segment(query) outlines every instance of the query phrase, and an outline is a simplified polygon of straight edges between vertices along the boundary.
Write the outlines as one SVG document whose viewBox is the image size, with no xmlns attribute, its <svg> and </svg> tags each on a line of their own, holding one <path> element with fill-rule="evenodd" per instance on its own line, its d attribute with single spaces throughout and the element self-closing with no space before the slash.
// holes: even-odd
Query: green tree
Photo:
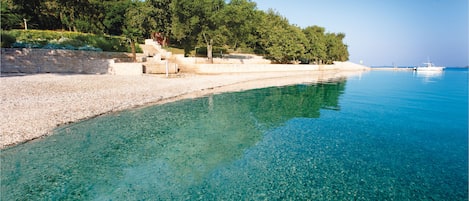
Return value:
<svg viewBox="0 0 469 201">
<path fill-rule="evenodd" d="M 123 34 L 127 39 L 129 43 L 130 43 L 132 56 L 134 61 L 136 61 L 136 43 L 143 37 L 143 33 L 142 24 L 144 20 L 146 17 L 146 15 L 142 14 L 141 10 L 144 9 L 144 4 L 141 2 L 136 1 L 138 2 L 133 2 L 131 6 L 127 9 L 125 16 L 125 18 L 123 30 Z"/>
<path fill-rule="evenodd" d="M 24 28 L 23 18 L 27 20 L 29 28 L 38 29 L 62 29 L 99 34 L 123 35 L 127 37 L 135 51 L 135 43 L 144 38 L 150 38 L 153 32 L 162 32 L 165 38 L 171 38 L 184 49 L 186 57 L 194 47 L 207 47 L 207 57 L 212 60 L 212 50 L 214 46 L 226 47 L 235 49 L 244 48 L 264 55 L 275 62 L 282 63 L 288 63 L 300 60 L 314 61 L 319 64 L 347 60 L 349 56 L 347 46 L 343 41 L 345 34 L 341 33 L 326 33 L 324 28 L 316 26 L 308 27 L 302 30 L 298 26 L 290 24 L 287 19 L 272 10 L 266 12 L 256 9 L 256 3 L 250 0 L 200 0 L 196 1 L 188 0 L 55 0 L 1 0 L 1 29 Z"/>
<path fill-rule="evenodd" d="M 123 33 L 123 29 L 125 21 L 125 16 L 126 12 L 132 4 L 132 0 L 110 0 L 102 2 L 104 3 L 105 16 L 103 22 L 105 29 L 103 32 L 107 34 L 114 35 L 122 35 Z"/>
<path fill-rule="evenodd" d="M 210 61 L 212 58 L 212 48 L 214 44 L 220 44 L 226 41 L 226 37 L 222 34 L 226 32 L 226 28 L 221 28 L 216 19 L 216 13 L 221 11 L 225 5 L 224 0 L 202 0 L 198 1 L 186 0 L 174 0 L 171 5 L 172 13 L 173 11 L 172 28 L 173 37 L 183 46 L 186 57 L 192 49 L 198 45 L 206 44 L 207 50 L 207 55 Z"/>
<path fill-rule="evenodd" d="M 325 34 L 325 30 L 323 27 L 315 26 L 310 26 L 303 29 L 306 38 L 306 42 L 305 45 L 306 51 L 303 57 L 309 61 L 315 61 L 316 64 L 322 64 L 322 61 L 325 61 L 327 57 L 327 50 Z"/>
<path fill-rule="evenodd" d="M 103 22 L 105 18 L 105 11 L 103 2 L 98 0 L 77 0 L 73 1 L 65 0 L 56 0 L 59 6 L 58 10 L 58 14 L 63 26 L 70 31 L 80 32 L 95 33 L 99 34 L 104 33 L 104 26 Z"/>
<path fill-rule="evenodd" d="M 171 33 L 172 16 L 171 7 L 170 7 L 172 0 L 147 0 L 146 2 L 147 6 L 152 8 L 150 13 L 148 14 L 153 17 L 152 18 L 153 22 L 154 21 L 156 26 L 152 27 L 152 31 L 163 33 L 165 37 L 169 37 Z"/>
<path fill-rule="evenodd" d="M 214 19 L 219 26 L 219 29 L 224 29 L 223 33 L 226 37 L 226 44 L 236 50 L 239 47 L 246 47 L 252 43 L 254 37 L 253 34 L 255 30 L 256 23 L 258 19 L 256 15 L 256 3 L 249 0 L 231 0 L 221 11 L 216 13 Z"/>
<path fill-rule="evenodd" d="M 56 2 L 53 0 L 1 0 L 1 16 L 2 21 L 1 26 L 3 29 L 20 28 L 24 28 L 24 23 L 23 19 L 26 19 L 28 28 L 43 29 L 53 29 L 60 28 L 60 22 L 56 11 L 54 7 L 50 7 Z"/>
<path fill-rule="evenodd" d="M 345 39 L 345 34 L 343 33 L 337 33 L 339 34 L 332 33 L 328 33 L 324 36 L 326 37 L 327 55 L 327 63 L 332 65 L 333 61 L 344 61 L 348 60 L 349 55 L 347 46 L 343 42 L 344 37 Z"/>
<path fill-rule="evenodd" d="M 288 61 L 292 61 L 297 62 L 302 58 L 305 53 L 305 48 L 306 38 L 303 32 L 302 33 L 302 29 L 297 26 L 293 25 L 291 25 L 285 30 L 288 30 L 286 34 L 288 38 L 287 40 L 288 44 L 286 44 L 285 50 L 287 53 L 286 57 Z"/>
<path fill-rule="evenodd" d="M 1 29 L 5 29 L 6 30 L 14 28 L 18 28 L 22 26 L 24 16 L 18 13 L 17 8 L 13 3 L 11 0 L 2 0 L 0 1 L 1 5 L 0 7 L 1 17 Z"/>
<path fill-rule="evenodd" d="M 129 40 L 131 47 L 131 51 L 133 55 L 134 61 L 136 61 L 136 43 L 142 39 L 146 38 L 150 38 L 152 32 L 161 32 L 165 33 L 169 35 L 171 29 L 170 29 L 169 25 L 171 21 L 170 16 L 171 16 L 170 12 L 169 7 L 171 1 L 167 0 L 148 0 L 144 2 L 138 1 L 133 1 L 126 11 L 123 29 L 122 31 L 124 36 Z"/>
<path fill-rule="evenodd" d="M 172 20 L 172 35 L 175 40 L 184 48 L 184 53 L 187 57 L 194 46 L 196 45 L 197 34 L 200 33 L 200 29 L 199 25 L 201 16 L 197 15 L 193 10 L 190 4 L 194 3 L 193 1 L 185 0 L 174 0 L 171 5 L 172 15 L 173 13 Z"/>
<path fill-rule="evenodd" d="M 257 41 L 258 39 L 257 48 L 263 52 L 269 58 L 275 62 L 280 63 L 289 63 L 293 61 L 299 60 L 303 55 L 305 51 L 304 44 L 306 40 L 305 36 L 299 27 L 290 24 L 287 19 L 283 17 L 279 14 L 272 10 L 269 10 L 268 12 L 262 15 L 261 22 L 257 29 Z"/>
</svg>

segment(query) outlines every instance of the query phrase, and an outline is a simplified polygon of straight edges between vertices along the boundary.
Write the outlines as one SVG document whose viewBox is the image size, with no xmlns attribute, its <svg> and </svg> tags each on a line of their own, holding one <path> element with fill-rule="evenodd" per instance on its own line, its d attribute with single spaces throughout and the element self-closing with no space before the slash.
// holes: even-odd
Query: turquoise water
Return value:
<svg viewBox="0 0 469 201">
<path fill-rule="evenodd" d="M 373 71 L 357 77 L 319 84 L 276 87 L 215 95 L 142 108 L 103 116 L 59 128 L 52 136 L 6 149 L 1 151 L 1 200 L 468 200 L 468 70 L 450 70 L 438 75 L 424 75 L 408 72 Z"/>
</svg>

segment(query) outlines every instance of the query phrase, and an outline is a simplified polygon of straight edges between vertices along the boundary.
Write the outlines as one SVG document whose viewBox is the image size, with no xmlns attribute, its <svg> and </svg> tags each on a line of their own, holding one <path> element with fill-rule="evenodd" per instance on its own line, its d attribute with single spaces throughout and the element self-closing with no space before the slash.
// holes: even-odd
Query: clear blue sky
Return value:
<svg viewBox="0 0 469 201">
<path fill-rule="evenodd" d="M 325 27 L 327 32 L 342 32 L 346 34 L 345 42 L 349 46 L 350 60 L 357 63 L 362 59 L 365 65 L 382 65 L 419 65 L 429 58 L 437 65 L 452 66 L 467 66 L 469 54 L 468 13 L 468 0 L 287 0 L 252 0 L 257 3 L 257 8 L 261 10 L 273 9 L 288 19 L 291 24 L 295 24 L 303 28 L 314 25 Z"/>
</svg>

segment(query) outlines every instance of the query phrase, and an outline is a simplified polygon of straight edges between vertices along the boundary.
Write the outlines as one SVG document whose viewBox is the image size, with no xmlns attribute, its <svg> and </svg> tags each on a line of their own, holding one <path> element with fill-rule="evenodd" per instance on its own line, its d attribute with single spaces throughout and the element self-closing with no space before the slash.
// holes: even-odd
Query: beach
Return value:
<svg viewBox="0 0 469 201">
<path fill-rule="evenodd" d="M 59 126 L 91 118 L 105 114 L 148 105 L 157 104 L 188 98 L 195 98 L 214 93 L 237 91 L 274 86 L 279 86 L 306 83 L 312 83 L 336 79 L 342 79 L 348 76 L 359 75 L 363 70 L 348 71 L 334 70 L 323 71 L 272 72 L 256 73 L 235 73 L 206 75 L 192 74 L 180 74 L 167 77 L 163 75 L 121 76 L 109 75 L 61 74 L 32 74 L 16 76 L 6 76 L 0 78 L 0 86 L 2 103 L 0 107 L 1 112 L 0 125 L 1 134 L 0 141 L 0 149 L 6 147 L 44 137 L 52 134 L 54 129 Z"/>
</svg>

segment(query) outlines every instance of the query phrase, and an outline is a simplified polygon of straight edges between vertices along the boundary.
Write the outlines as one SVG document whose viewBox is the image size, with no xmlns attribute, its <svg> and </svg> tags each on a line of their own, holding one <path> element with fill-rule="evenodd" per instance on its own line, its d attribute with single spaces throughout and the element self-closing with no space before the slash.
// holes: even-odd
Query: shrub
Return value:
<svg viewBox="0 0 469 201">
<path fill-rule="evenodd" d="M 102 51 L 102 50 L 101 48 L 97 48 L 87 45 L 84 46 L 80 47 L 79 46 L 78 50 L 93 51 Z"/>
<path fill-rule="evenodd" d="M 16 37 L 8 33 L 4 33 L 3 30 L 0 37 L 1 37 L 0 41 L 1 39 L 1 47 L 3 48 L 7 48 L 11 47 L 12 44 L 16 42 Z"/>
<path fill-rule="evenodd" d="M 108 39 L 102 36 L 95 38 L 95 39 L 92 44 L 97 47 L 98 47 L 102 50 L 107 51 L 112 51 L 113 49 L 112 41 L 109 41 L 110 38 L 108 38 Z"/>
<path fill-rule="evenodd" d="M 16 48 L 40 48 L 44 46 L 39 45 L 41 44 L 31 43 L 20 42 L 16 42 L 12 44 L 11 47 Z"/>
<path fill-rule="evenodd" d="M 130 46 L 124 37 L 89 34 L 83 33 L 63 31 L 35 30 L 10 30 L 2 32 L 2 39 L 4 34 L 9 36 L 9 44 L 5 43 L 5 47 L 2 40 L 2 47 L 34 48 L 61 49 L 77 50 L 104 51 L 125 52 L 129 52 Z M 141 52 L 141 48 L 137 50 Z"/>
</svg>

